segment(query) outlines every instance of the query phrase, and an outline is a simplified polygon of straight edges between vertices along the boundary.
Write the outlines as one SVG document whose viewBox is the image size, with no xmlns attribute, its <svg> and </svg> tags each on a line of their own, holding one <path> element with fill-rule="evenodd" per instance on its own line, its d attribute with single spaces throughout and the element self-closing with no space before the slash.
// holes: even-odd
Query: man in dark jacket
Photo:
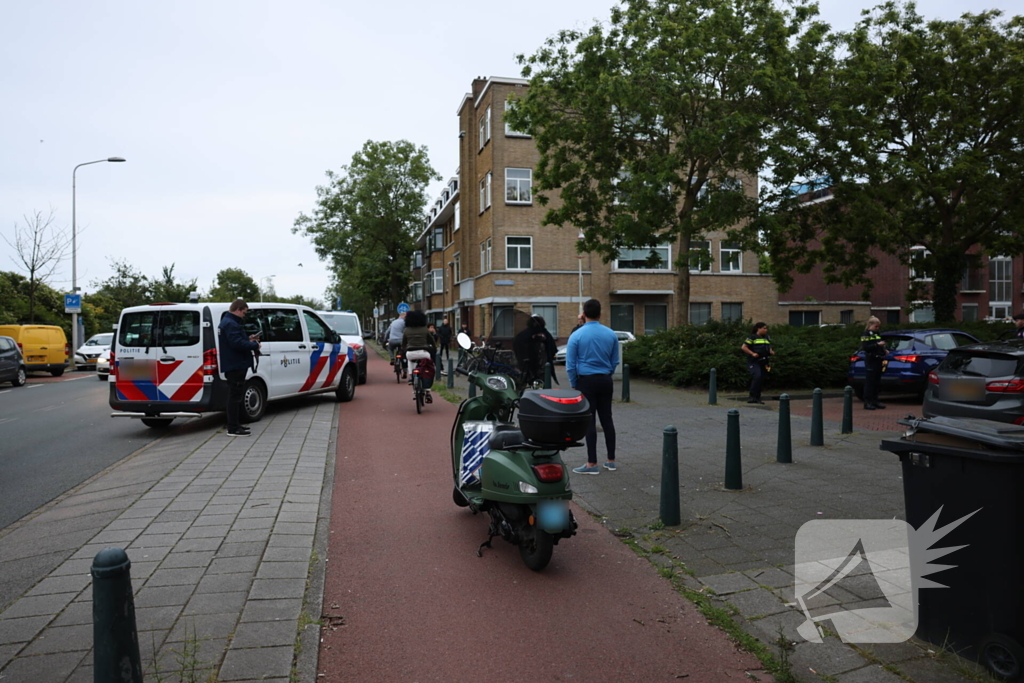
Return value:
<svg viewBox="0 0 1024 683">
<path fill-rule="evenodd" d="M 1014 337 L 1020 339 L 1024 339 L 1024 313 L 1016 315 L 1012 317 L 1016 328 L 1015 330 Z"/>
<path fill-rule="evenodd" d="M 243 299 L 236 299 L 231 305 L 219 324 L 219 366 L 228 381 L 227 416 L 227 435 L 232 436 L 249 436 L 252 431 L 240 424 L 240 415 L 244 393 L 244 385 L 247 372 L 253 365 L 253 353 L 260 349 L 258 335 L 247 335 L 241 323 L 249 307 Z"/>
<path fill-rule="evenodd" d="M 447 317 L 444 317 L 441 325 L 438 329 L 439 347 L 438 358 L 439 364 L 446 355 L 450 360 L 450 344 L 452 337 L 453 331 Z"/>
</svg>

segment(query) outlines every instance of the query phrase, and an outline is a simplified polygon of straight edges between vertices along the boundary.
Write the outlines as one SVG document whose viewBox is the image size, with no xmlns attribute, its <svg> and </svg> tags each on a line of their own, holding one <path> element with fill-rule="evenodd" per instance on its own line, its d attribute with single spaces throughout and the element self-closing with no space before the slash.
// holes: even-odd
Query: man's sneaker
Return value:
<svg viewBox="0 0 1024 683">
<path fill-rule="evenodd" d="M 874 410 L 876 409 L 874 405 L 870 404 L 865 404 L 864 407 L 865 410 Z"/>
<path fill-rule="evenodd" d="M 617 467 L 615 461 L 608 461 L 604 463 L 603 467 L 608 470 L 612 471 L 616 471 Z"/>
<path fill-rule="evenodd" d="M 227 433 L 228 436 L 251 436 L 251 431 L 245 430 L 229 430 Z"/>
<path fill-rule="evenodd" d="M 879 403 L 875 402 L 877 403 L 874 403 L 874 407 L 877 409 L 886 409 L 886 406 L 883 404 Z"/>
<path fill-rule="evenodd" d="M 596 464 L 592 466 L 586 464 L 572 470 L 574 473 L 581 474 L 589 474 L 596 475 L 600 473 L 600 468 Z"/>
</svg>

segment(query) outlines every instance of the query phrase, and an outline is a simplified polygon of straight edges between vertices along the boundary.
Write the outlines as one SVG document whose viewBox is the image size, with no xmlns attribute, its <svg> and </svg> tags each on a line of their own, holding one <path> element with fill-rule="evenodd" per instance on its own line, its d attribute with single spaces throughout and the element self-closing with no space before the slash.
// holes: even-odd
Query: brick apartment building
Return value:
<svg viewBox="0 0 1024 683">
<path fill-rule="evenodd" d="M 455 329 L 466 320 L 475 336 L 488 332 L 496 312 L 507 306 L 542 315 L 554 337 L 564 340 L 575 323 L 582 301 L 592 297 L 603 302 L 603 321 L 614 329 L 644 334 L 680 324 L 674 304 L 677 274 L 671 266 L 679 245 L 667 244 L 657 248 L 663 268 L 650 268 L 646 263 L 649 249 L 623 251 L 617 260 L 606 264 L 595 254 L 576 255 L 577 228 L 541 225 L 547 208 L 534 201 L 532 175 L 539 158 L 533 139 L 504 125 L 503 116 L 508 95 L 527 86 L 526 79 L 493 78 L 473 80 L 472 91 L 464 96 L 459 107 L 460 167 L 429 211 L 413 262 L 413 304 L 437 322 L 446 314 Z M 773 323 L 785 321 L 771 277 L 759 273 L 758 255 L 730 244 L 722 234 L 711 234 L 697 249 L 707 249 L 713 259 L 705 271 L 692 270 L 689 322 L 701 323 L 710 318 L 763 320 Z M 745 191 L 757 195 L 756 179 L 745 184 Z"/>
<path fill-rule="evenodd" d="M 796 274 L 792 290 L 780 296 L 780 307 L 804 311 L 796 317 L 807 316 L 812 319 L 820 306 L 823 312 L 820 322 L 838 322 L 849 323 L 866 319 L 863 309 L 867 308 L 885 324 L 933 321 L 934 315 L 927 297 L 932 280 L 930 274 L 915 271 L 915 267 L 905 265 L 895 256 L 871 250 L 879 264 L 867 274 L 874 284 L 869 303 L 862 298 L 863 287 L 845 287 L 840 284 L 826 285 L 820 265 L 806 275 Z M 971 266 L 964 271 L 957 298 L 957 319 L 962 321 L 1003 320 L 1024 310 L 1024 259 L 1021 255 L 993 258 L 975 253 L 971 259 Z M 800 198 L 809 203 L 833 200 L 829 189 L 806 193 Z M 923 293 L 920 300 L 910 302 L 907 297 L 913 283 Z M 914 247 L 910 256 L 912 264 L 915 252 L 925 255 L 924 247 Z M 827 318 L 829 311 L 840 316 L 835 319 Z M 791 323 L 795 316 L 790 312 Z"/>
</svg>

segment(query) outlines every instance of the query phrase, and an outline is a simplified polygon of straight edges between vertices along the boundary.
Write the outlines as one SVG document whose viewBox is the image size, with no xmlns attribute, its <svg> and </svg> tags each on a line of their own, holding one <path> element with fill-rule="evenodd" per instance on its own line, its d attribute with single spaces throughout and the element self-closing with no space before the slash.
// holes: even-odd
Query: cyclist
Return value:
<svg viewBox="0 0 1024 683">
<path fill-rule="evenodd" d="M 387 332 L 388 349 L 391 355 L 391 360 L 392 366 L 396 361 L 396 353 L 400 348 L 402 344 L 404 330 L 406 326 L 406 313 L 401 313 L 391 324 Z M 403 378 L 405 378 L 405 370 L 403 367 Z"/>
<path fill-rule="evenodd" d="M 403 356 L 410 350 L 427 350 L 430 354 L 430 358 L 432 365 L 436 360 L 436 346 L 434 338 L 428 327 L 425 313 L 419 310 L 409 311 L 406 317 L 401 344 L 401 349 Z M 429 388 L 425 393 L 425 400 L 428 404 L 433 402 Z"/>
</svg>

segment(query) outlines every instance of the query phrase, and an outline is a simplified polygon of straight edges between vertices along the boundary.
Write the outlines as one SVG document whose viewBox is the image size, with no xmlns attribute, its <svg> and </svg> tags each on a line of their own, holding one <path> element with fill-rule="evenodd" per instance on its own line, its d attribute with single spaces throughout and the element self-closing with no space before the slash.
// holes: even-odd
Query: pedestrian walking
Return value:
<svg viewBox="0 0 1024 683">
<path fill-rule="evenodd" d="M 219 352 L 219 367 L 227 379 L 228 391 L 226 410 L 227 434 L 231 436 L 249 436 L 252 430 L 240 424 L 240 416 L 244 394 L 244 385 L 248 370 L 254 366 L 254 353 L 260 349 L 259 334 L 247 335 L 241 323 L 248 309 L 246 302 L 240 298 L 230 304 L 228 312 L 222 317 L 218 327 L 220 337 Z"/>
<path fill-rule="evenodd" d="M 440 363 L 446 356 L 450 361 L 450 345 L 453 333 L 452 328 L 447 317 L 444 317 L 441 325 L 438 329 L 438 338 L 439 346 L 438 359 Z"/>
<path fill-rule="evenodd" d="M 752 331 L 741 346 L 741 350 L 748 356 L 747 363 L 748 371 L 751 375 L 748 403 L 753 404 L 765 404 L 761 399 L 761 394 L 765 375 L 770 369 L 770 359 L 775 353 L 771 346 L 771 340 L 768 334 L 768 325 L 763 322 L 758 322 L 753 326 Z"/>
<path fill-rule="evenodd" d="M 1015 334 L 1015 338 L 1024 339 L 1024 313 L 1013 316 L 1013 320 L 1016 327 Z"/>
<path fill-rule="evenodd" d="M 616 434 L 612 416 L 613 381 L 612 374 L 619 363 L 619 342 L 614 332 L 600 323 L 601 305 L 597 299 L 590 299 L 582 306 L 586 323 L 569 337 L 566 353 L 566 372 L 571 386 L 581 392 L 587 399 L 593 413 L 586 437 L 587 453 L 587 464 L 572 470 L 578 474 L 600 474 L 597 462 L 597 423 L 598 417 L 604 432 L 607 457 L 604 467 L 611 471 L 616 471 Z"/>
<path fill-rule="evenodd" d="M 864 333 L 861 338 L 861 349 L 864 353 L 865 375 L 865 382 L 863 392 L 864 408 L 868 410 L 883 409 L 887 407 L 880 403 L 878 397 L 881 378 L 885 364 L 884 358 L 887 352 L 885 341 L 877 334 L 880 327 L 880 320 L 876 317 L 870 317 L 867 321 Z"/>
</svg>

